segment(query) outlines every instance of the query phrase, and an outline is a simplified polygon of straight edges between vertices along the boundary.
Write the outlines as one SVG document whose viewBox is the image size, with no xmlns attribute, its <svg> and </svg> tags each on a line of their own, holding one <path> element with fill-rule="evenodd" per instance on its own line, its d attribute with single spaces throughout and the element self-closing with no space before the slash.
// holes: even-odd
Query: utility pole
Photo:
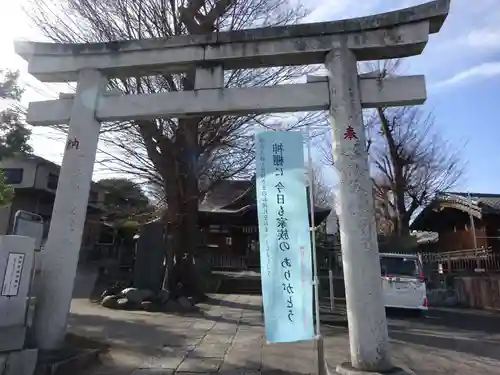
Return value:
<svg viewBox="0 0 500 375">
<path fill-rule="evenodd" d="M 480 264 L 480 260 L 478 250 L 477 238 L 475 224 L 474 218 L 472 214 L 473 201 L 472 200 L 470 192 L 468 192 L 468 203 L 469 211 L 468 209 L 470 223 L 473 239 L 474 252 L 476 256 L 476 267 L 475 272 L 481 272 L 482 270 Z"/>
<path fill-rule="evenodd" d="M 317 354 L 317 375 L 327 375 L 328 371 L 326 365 L 324 354 L 324 344 L 321 330 L 319 292 L 319 281 L 317 255 L 316 244 L 316 231 L 314 215 L 314 174 L 312 162 L 311 136 L 310 132 L 310 128 L 308 125 L 307 134 L 308 166 L 308 185 L 310 224 L 311 247 L 312 253 L 313 277 L 315 309 L 316 346 Z"/>
</svg>

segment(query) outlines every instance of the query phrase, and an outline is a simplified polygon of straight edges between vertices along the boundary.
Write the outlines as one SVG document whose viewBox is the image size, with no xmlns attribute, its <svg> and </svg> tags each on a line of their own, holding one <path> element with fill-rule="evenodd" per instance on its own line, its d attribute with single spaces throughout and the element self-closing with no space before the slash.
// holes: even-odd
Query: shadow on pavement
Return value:
<svg viewBox="0 0 500 375">
<path fill-rule="evenodd" d="M 421 332 L 412 332 L 405 328 L 401 329 L 401 327 L 394 328 L 389 325 L 389 335 L 392 340 L 402 341 L 413 344 L 422 345 L 430 348 L 434 348 L 448 350 L 470 354 L 475 356 L 486 357 L 493 359 L 500 360 L 500 352 L 498 348 L 500 344 L 500 341 L 484 341 L 480 339 L 467 339 L 448 337 L 441 337 L 430 331 L 425 333 Z"/>
<path fill-rule="evenodd" d="M 209 305 L 222 306 L 232 308 L 247 310 L 254 311 L 261 311 L 262 309 L 261 305 L 255 305 L 236 302 L 219 299 L 215 297 L 209 297 L 202 303 L 205 304 Z"/>
<path fill-rule="evenodd" d="M 500 360 L 500 336 L 493 336 L 500 332 L 500 315 L 492 314 L 485 314 L 480 311 L 453 309 L 442 310 L 438 309 L 430 309 L 424 318 L 409 317 L 404 313 L 395 311 L 388 315 L 390 338 L 419 345 L 465 353 Z"/>
<path fill-rule="evenodd" d="M 392 340 L 424 346 L 430 349 L 440 349 L 500 360 L 500 315 L 484 313 L 480 311 L 441 309 L 430 310 L 425 317 L 415 317 L 403 310 L 387 310 L 389 335 Z M 321 318 L 323 327 L 328 328 L 326 332 L 328 336 L 342 332 L 347 334 L 347 321 L 345 310 L 334 313 L 322 312 Z"/>
<path fill-rule="evenodd" d="M 145 324 L 139 319 L 134 319 L 122 317 L 113 317 L 98 315 L 71 314 L 69 320 L 70 331 L 81 336 L 97 340 L 110 345 L 114 349 L 122 350 L 133 355 L 133 353 L 145 355 L 151 355 L 155 350 L 160 349 L 166 344 L 179 346 L 190 345 L 189 338 L 180 330 L 173 331 L 168 329 L 168 325 L 159 323 L 155 324 L 149 322 Z"/>
<path fill-rule="evenodd" d="M 247 375 L 251 374 L 268 375 L 309 375 L 311 371 L 290 371 L 289 369 L 285 369 L 269 367 L 263 368 L 257 363 L 249 361 L 242 361 L 242 363 L 237 365 L 223 363 L 217 371 L 215 369 L 210 373 L 214 374 L 229 375 Z M 130 366 L 126 366 L 115 363 L 111 366 L 110 364 L 94 367 L 84 374 L 87 375 L 135 375 L 164 374 L 172 374 L 187 375 L 193 373 L 177 372 L 172 369 L 158 369 L 154 368 L 148 369 L 137 369 Z M 203 374 L 203 372 L 197 372 L 194 373 L 198 373 Z"/>
<path fill-rule="evenodd" d="M 429 319 L 426 319 L 427 324 L 432 325 L 446 325 L 447 327 L 470 331 L 489 333 L 489 334 L 500 333 L 500 313 L 489 313 L 481 311 L 477 311 L 466 309 L 439 309 L 433 310 L 431 309 L 427 315 Z"/>
</svg>

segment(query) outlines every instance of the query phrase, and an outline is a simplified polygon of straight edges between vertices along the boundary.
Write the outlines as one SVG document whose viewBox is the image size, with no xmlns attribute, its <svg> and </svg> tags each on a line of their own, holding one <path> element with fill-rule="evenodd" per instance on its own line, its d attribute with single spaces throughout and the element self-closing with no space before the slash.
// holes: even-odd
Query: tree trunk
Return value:
<svg viewBox="0 0 500 375">
<path fill-rule="evenodd" d="M 199 193 L 197 167 L 198 153 L 198 119 L 178 120 L 182 128 L 181 133 L 184 137 L 183 141 L 184 145 L 183 159 L 181 163 L 183 180 L 183 191 L 180 192 L 182 197 L 181 235 L 182 241 L 178 250 L 182 252 L 182 259 L 178 266 L 178 280 L 185 288 L 185 292 L 194 297 L 201 297 L 202 291 L 202 283 L 197 273 L 194 263 L 194 259 L 199 243 L 198 210 L 199 200 Z"/>
<path fill-rule="evenodd" d="M 179 214 L 180 210 L 178 189 L 175 178 L 177 175 L 176 168 L 172 167 L 162 173 L 165 183 L 164 189 L 166 197 L 167 209 L 166 215 L 164 217 L 165 232 L 166 236 L 165 239 L 167 266 L 167 274 L 168 280 L 163 284 L 167 284 L 169 290 L 174 290 L 176 283 L 174 275 L 174 258 L 178 253 L 177 249 L 179 246 L 179 239 L 181 236 L 179 228 Z"/>
<path fill-rule="evenodd" d="M 393 137 L 387 117 L 385 115 L 384 110 L 379 108 L 378 112 L 381 122 L 382 131 L 387 141 L 394 177 L 394 185 L 393 190 L 395 197 L 395 203 L 398 223 L 396 233 L 401 237 L 409 236 L 409 220 L 405 220 L 407 211 L 405 200 L 406 182 L 403 169 L 404 168 L 403 161 L 399 156 L 395 141 Z"/>
<path fill-rule="evenodd" d="M 193 225 L 188 205 L 185 199 L 184 180 L 182 177 L 177 180 L 171 180 L 177 182 L 175 191 L 170 193 L 168 191 L 175 190 L 170 187 L 167 192 L 168 215 L 167 234 L 168 241 L 167 256 L 172 259 L 171 268 L 168 273 L 168 287 L 177 297 L 182 296 L 197 296 L 198 283 L 193 264 L 193 257 L 196 240 L 191 233 L 193 233 Z"/>
<path fill-rule="evenodd" d="M 400 215 L 399 222 L 400 222 L 399 227 L 399 235 L 402 237 L 406 237 L 410 235 L 410 228 L 409 219 L 410 219 L 406 213 L 404 215 Z"/>
</svg>

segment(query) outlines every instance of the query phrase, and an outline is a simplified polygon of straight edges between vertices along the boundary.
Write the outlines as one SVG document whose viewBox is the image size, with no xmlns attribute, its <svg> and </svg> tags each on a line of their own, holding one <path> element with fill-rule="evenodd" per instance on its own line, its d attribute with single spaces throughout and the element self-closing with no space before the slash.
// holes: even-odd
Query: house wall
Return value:
<svg viewBox="0 0 500 375">
<path fill-rule="evenodd" d="M 22 210 L 38 214 L 42 216 L 44 220 L 44 241 L 48 235 L 60 170 L 59 166 L 41 158 L 30 156 L 20 157 L 2 160 L 0 163 L 0 169 L 22 169 L 22 180 L 18 183 L 12 184 L 15 194 L 12 203 L 6 207 L 0 207 L 0 235 L 10 234 L 13 224 L 16 211 Z M 99 221 L 100 213 L 99 207 L 104 203 L 106 192 L 104 189 L 100 189 L 97 184 L 92 182 L 89 195 L 89 206 L 95 208 L 91 211 L 99 213 L 93 214 L 88 213 L 82 237 L 82 248 L 80 255 L 84 258 L 86 252 L 94 246 L 98 239 L 100 233 L 101 225 Z"/>
<path fill-rule="evenodd" d="M 14 220 L 15 214 L 18 210 L 22 210 L 38 214 L 44 218 L 44 237 L 46 237 L 48 233 L 50 218 L 52 214 L 53 204 L 53 199 L 49 199 L 39 194 L 33 193 L 33 191 L 29 191 L 17 190 L 11 205 L 8 222 L 8 231 L 5 233 L 10 233 Z"/>
<path fill-rule="evenodd" d="M 465 250 L 474 248 L 474 241 L 473 232 L 469 224 L 465 224 L 462 226 L 457 226 L 452 230 L 439 233 L 439 240 L 438 244 L 441 251 Z M 488 242 L 486 238 L 486 229 L 484 224 L 478 224 L 475 229 L 477 241 L 477 246 L 480 248 L 488 248 Z"/>
<path fill-rule="evenodd" d="M 61 167 L 47 163 L 40 165 L 36 173 L 36 183 L 35 188 L 49 191 L 55 194 L 57 189 L 57 185 L 53 183 L 54 177 L 55 176 L 59 177 L 60 168 Z M 89 204 L 99 205 L 104 203 L 105 199 L 106 192 L 102 189 L 98 188 L 97 184 L 92 183 L 89 196 Z"/>
<path fill-rule="evenodd" d="M 53 188 L 49 185 L 49 175 L 52 174 L 58 176 L 60 168 L 58 166 L 46 163 L 47 164 L 40 164 L 36 172 L 36 182 L 34 186 L 37 189 L 46 190 L 55 193 L 57 186 Z"/>
<path fill-rule="evenodd" d="M 48 235 L 49 227 L 52 214 L 55 195 L 37 193 L 33 190 L 25 190 L 19 189 L 15 191 L 15 195 L 12 202 L 9 206 L 0 208 L 0 235 L 10 234 L 13 225 L 15 214 L 18 210 L 22 210 L 38 214 L 44 218 L 44 240 Z M 88 214 L 82 238 L 82 248 L 87 248 L 92 247 L 97 240 L 100 232 L 99 214 Z"/>
<path fill-rule="evenodd" d="M 500 275 L 491 274 L 489 275 L 455 277 L 454 283 L 458 301 L 460 305 L 478 309 L 487 309 L 500 311 Z"/>
<path fill-rule="evenodd" d="M 209 227 L 202 229 L 201 239 L 203 247 L 215 253 L 242 256 L 246 255 L 249 244 L 249 238 L 257 236 L 246 233 L 244 233 L 241 227 L 227 226 L 212 225 Z"/>
<path fill-rule="evenodd" d="M 4 207 L 0 207 L 0 235 L 9 234 L 12 228 L 16 212 L 22 210 L 38 214 L 42 216 L 45 220 L 49 220 L 52 214 L 53 201 L 48 201 L 32 191 L 25 191 L 17 189 L 10 205 Z M 46 224 L 45 232 L 48 232 L 48 224 Z"/>
<path fill-rule="evenodd" d="M 101 231 L 102 226 L 99 220 L 99 215 L 88 214 L 86 220 L 82 237 L 82 247 L 89 248 L 93 246 L 97 242 L 98 242 Z"/>
<path fill-rule="evenodd" d="M 485 217 L 486 229 L 486 233 L 488 245 L 490 247 L 496 252 L 500 252 L 500 216 L 493 215 Z"/>
<path fill-rule="evenodd" d="M 447 208 L 442 211 L 434 215 L 428 222 L 426 229 L 438 233 L 439 237 L 438 243 L 434 247 L 438 252 L 448 251 L 474 249 L 474 242 L 473 231 L 471 227 L 469 215 L 462 211 L 450 208 Z M 476 236 L 477 240 L 477 244 L 479 248 L 483 247 L 488 248 L 487 229 L 487 221 L 474 218 Z"/>
<path fill-rule="evenodd" d="M 45 196 L 35 194 L 31 191 L 30 193 L 21 191 L 16 192 L 8 213 L 3 216 L 0 210 L 0 230 L 4 230 L 1 234 L 8 234 L 13 225 L 15 214 L 19 209 L 38 214 L 44 218 L 44 231 L 43 238 L 46 239 L 48 235 L 53 208 L 54 198 L 49 199 Z M 99 215 L 88 214 L 87 217 L 82 237 L 82 247 L 83 251 L 86 251 L 94 245 L 98 239 L 100 231 Z M 3 223 L 4 220 L 6 224 Z"/>
<path fill-rule="evenodd" d="M 18 157 L 0 161 L 0 169 L 22 169 L 23 171 L 22 181 L 20 183 L 12 184 L 14 189 L 27 188 L 33 188 L 50 192 L 55 194 L 57 187 L 57 181 L 60 171 L 60 167 L 55 164 L 35 158 L 30 159 L 29 157 Z M 104 189 L 99 189 L 97 184 L 92 183 L 89 199 L 89 204 L 99 205 L 104 203 L 106 193 Z"/>
<path fill-rule="evenodd" d="M 441 217 L 442 225 L 436 230 L 439 234 L 439 241 L 437 245 L 440 251 L 447 251 L 473 249 L 474 245 L 473 231 L 470 224 L 470 219 L 468 215 L 460 212 L 455 215 L 454 219 L 447 217 Z M 490 248 L 496 251 L 500 251 L 500 217 L 492 215 L 490 216 L 484 216 L 482 221 L 474 217 L 476 237 L 478 247 L 486 249 Z"/>
<path fill-rule="evenodd" d="M 4 207 L 0 207 L 0 235 L 4 235 L 8 233 L 10 216 L 11 210 L 11 205 L 9 205 Z"/>
<path fill-rule="evenodd" d="M 21 159 L 7 159 L 3 160 L 0 164 L 1 169 L 23 169 L 23 174 L 21 183 L 16 184 L 12 184 L 14 189 L 21 188 L 28 188 L 33 187 L 35 179 L 36 171 L 36 165 L 33 161 Z"/>
<path fill-rule="evenodd" d="M 208 227 L 203 229 L 201 235 L 201 241 L 204 248 L 207 248 L 216 253 L 227 254 L 231 254 L 232 244 L 232 240 L 231 233 L 229 228 L 225 226 L 215 225 L 211 225 Z"/>
</svg>

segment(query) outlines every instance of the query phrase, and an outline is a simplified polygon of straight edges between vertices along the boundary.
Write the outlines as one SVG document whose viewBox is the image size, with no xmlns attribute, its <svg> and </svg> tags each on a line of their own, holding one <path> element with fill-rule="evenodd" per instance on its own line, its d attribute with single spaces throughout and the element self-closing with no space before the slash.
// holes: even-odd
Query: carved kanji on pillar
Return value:
<svg viewBox="0 0 500 375">
<path fill-rule="evenodd" d="M 79 141 L 78 141 L 75 136 L 73 139 L 69 139 L 67 142 L 66 147 L 67 151 L 69 149 L 79 149 Z"/>
</svg>

